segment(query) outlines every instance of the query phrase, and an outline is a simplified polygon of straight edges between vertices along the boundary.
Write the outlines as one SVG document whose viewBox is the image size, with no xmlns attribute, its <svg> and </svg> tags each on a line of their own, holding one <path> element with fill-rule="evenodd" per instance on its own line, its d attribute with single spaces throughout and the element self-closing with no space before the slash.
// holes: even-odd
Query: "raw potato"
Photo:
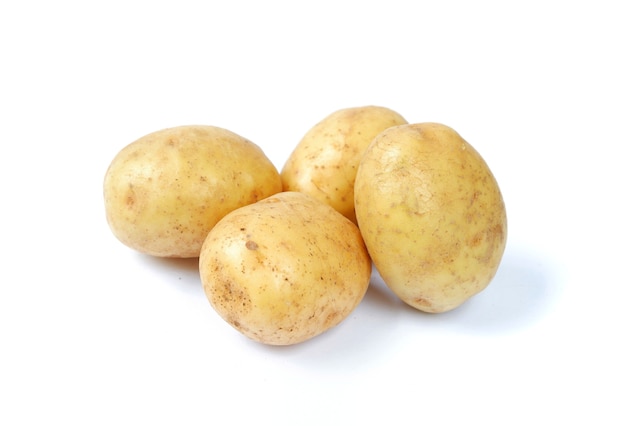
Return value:
<svg viewBox="0 0 626 426">
<path fill-rule="evenodd" d="M 387 108 L 376 106 L 366 106 L 338 110 L 325 118 L 308 131 L 292 152 L 281 172 L 284 190 L 304 192 L 330 205 L 346 217 L 356 223 L 353 196 L 354 181 L 359 163 L 364 151 L 377 134 L 390 127 L 407 123 L 405 119 L 397 113 Z"/>
<path fill-rule="evenodd" d="M 369 285 L 371 263 L 357 226 L 325 204 L 305 194 L 296 192 L 284 192 L 236 210 L 224 217 L 210 232 L 203 246 L 199 262 L 200 275 L 207 298 L 222 318 L 247 337 L 269 345 L 288 345 L 303 342 L 337 325 L 349 315 L 362 299 Z"/>
<path fill-rule="evenodd" d="M 387 130 L 376 137 L 362 159 L 355 182 L 355 205 L 359 226 L 374 264 L 387 285 L 406 303 L 420 310 L 436 313 L 454 309 L 487 286 L 495 275 L 505 248 L 507 225 L 504 201 L 497 183 L 486 163 L 476 150 L 451 128 L 437 123 L 406 124 Z"/>
<path fill-rule="evenodd" d="M 197 125 L 169 128 L 146 135 L 123 148 L 111 162 L 104 179 L 104 196 L 106 216 L 112 232 L 121 242 L 138 251 L 155 256 L 187 258 L 198 257 L 203 242 L 211 228 L 225 215 L 236 208 L 255 202 L 281 191 L 282 185 L 278 171 L 257 145 L 234 133 L 218 127 Z"/>
</svg>

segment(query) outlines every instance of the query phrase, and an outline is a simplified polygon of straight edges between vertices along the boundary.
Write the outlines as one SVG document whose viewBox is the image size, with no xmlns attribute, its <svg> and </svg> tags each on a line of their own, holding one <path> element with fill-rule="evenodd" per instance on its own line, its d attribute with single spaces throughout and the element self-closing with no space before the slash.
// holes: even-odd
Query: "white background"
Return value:
<svg viewBox="0 0 626 426">
<path fill-rule="evenodd" d="M 626 118 L 625 15 L 619 1 L 432 2 L 370 1 L 204 1 L 8 1 L 0 5 L 0 94 L 2 269 L 0 280 L 0 424 L 131 425 L 270 424 L 569 424 L 624 425 L 625 375 L 624 191 L 623 152 Z M 103 217 L 102 182 L 107 165 L 122 147 L 149 132 L 181 124 L 209 124 L 226 128 L 257 142 L 280 170 L 291 150 L 310 127 L 336 109 L 370 104 L 393 108 L 411 122 L 438 121 L 453 127 L 486 158 L 505 195 L 509 221 L 508 245 L 499 272 L 489 288 L 455 311 L 438 315 L 422 314 L 403 305 L 375 278 L 362 304 L 338 327 L 299 346 L 267 347 L 244 338 L 217 316 L 204 296 L 194 260 L 157 260 L 134 252 L 115 240 Z"/>
</svg>

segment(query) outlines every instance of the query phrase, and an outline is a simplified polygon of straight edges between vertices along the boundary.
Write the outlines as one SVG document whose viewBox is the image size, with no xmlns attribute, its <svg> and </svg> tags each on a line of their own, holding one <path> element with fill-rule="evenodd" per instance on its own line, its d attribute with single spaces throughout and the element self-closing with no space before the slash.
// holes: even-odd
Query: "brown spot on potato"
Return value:
<svg viewBox="0 0 626 426">
<path fill-rule="evenodd" d="M 413 306 L 416 306 L 422 308 L 428 308 L 432 307 L 432 305 L 431 301 L 421 297 L 419 297 L 413 299 Z"/>
<path fill-rule="evenodd" d="M 258 245 L 256 242 L 249 240 L 246 243 L 246 248 L 250 250 L 256 250 L 258 249 Z"/>
<path fill-rule="evenodd" d="M 479 245 L 482 242 L 483 238 L 483 234 L 481 233 L 475 235 L 470 239 L 469 244 L 470 247 L 475 247 Z"/>
<path fill-rule="evenodd" d="M 337 311 L 331 311 L 333 312 L 329 312 L 325 319 L 324 324 L 324 328 L 329 328 L 334 325 L 339 321 L 340 321 L 341 316 L 341 312 Z"/>
</svg>

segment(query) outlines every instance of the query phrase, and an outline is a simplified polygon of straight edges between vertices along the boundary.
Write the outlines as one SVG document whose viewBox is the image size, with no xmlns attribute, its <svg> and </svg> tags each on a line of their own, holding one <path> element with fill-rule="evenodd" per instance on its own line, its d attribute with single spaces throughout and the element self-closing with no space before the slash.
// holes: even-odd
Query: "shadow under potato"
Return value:
<svg viewBox="0 0 626 426">
<path fill-rule="evenodd" d="M 168 282 L 171 282 L 178 286 L 180 283 L 180 289 L 197 292 L 204 297 L 199 271 L 199 258 L 163 258 L 138 253 L 141 259 L 141 263 L 147 268 L 158 273 L 163 278 Z"/>
<path fill-rule="evenodd" d="M 508 246 L 495 277 L 487 288 L 452 311 L 436 314 L 422 312 L 411 307 L 400 300 L 387 286 L 374 268 L 368 290 L 360 305 L 343 323 L 320 336 L 289 350 L 279 347 L 268 350 L 281 352 L 288 351 L 300 352 L 305 347 L 315 347 L 319 345 L 369 347 L 369 343 L 355 342 L 367 336 L 368 341 L 376 342 L 407 321 L 414 321 L 416 326 L 463 334 L 509 334 L 528 327 L 542 319 L 549 310 L 558 289 L 553 286 L 549 261 L 527 252 Z M 141 256 L 147 267 L 157 269 L 171 276 L 172 282 L 181 283 L 181 289 L 195 293 L 200 297 L 204 297 L 198 270 L 198 259 L 172 259 Z"/>
<path fill-rule="evenodd" d="M 446 328 L 466 333 L 491 334 L 489 333 L 506 334 L 528 327 L 532 324 L 540 321 L 543 316 L 548 312 L 558 289 L 554 285 L 554 278 L 545 259 L 540 259 L 530 253 L 509 246 L 505 253 L 495 277 L 486 289 L 471 298 L 458 308 L 448 312 L 436 314 L 421 313 L 419 320 L 438 324 Z"/>
</svg>

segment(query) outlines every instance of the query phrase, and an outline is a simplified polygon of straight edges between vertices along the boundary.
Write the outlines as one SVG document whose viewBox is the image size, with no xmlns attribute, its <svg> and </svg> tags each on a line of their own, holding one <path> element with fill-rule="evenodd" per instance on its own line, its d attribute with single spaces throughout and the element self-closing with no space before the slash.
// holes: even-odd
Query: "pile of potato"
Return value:
<svg viewBox="0 0 626 426">
<path fill-rule="evenodd" d="M 181 126 L 151 133 L 124 147 L 111 162 L 104 179 L 104 200 L 107 221 L 114 235 L 124 244 L 140 252 L 159 257 L 199 258 L 199 273 L 208 301 L 224 320 L 247 337 L 270 345 L 287 345 L 303 342 L 342 322 L 364 298 L 374 265 L 387 285 L 401 300 L 419 310 L 434 313 L 452 310 L 485 288 L 495 275 L 505 249 L 507 230 L 505 205 L 496 180 L 481 155 L 452 128 L 436 123 L 409 123 L 395 111 L 377 105 L 337 110 L 312 127 L 295 147 L 280 173 L 258 146 L 233 132 L 214 126 Z"/>
</svg>

